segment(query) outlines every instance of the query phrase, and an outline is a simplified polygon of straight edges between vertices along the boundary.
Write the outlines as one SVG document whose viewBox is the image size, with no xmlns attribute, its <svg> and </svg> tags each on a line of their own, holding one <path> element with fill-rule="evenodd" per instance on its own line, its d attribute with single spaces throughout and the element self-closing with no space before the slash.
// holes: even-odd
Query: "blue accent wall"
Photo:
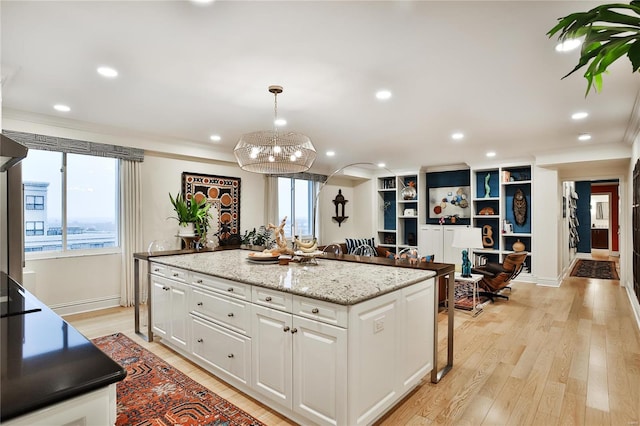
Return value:
<svg viewBox="0 0 640 426">
<path fill-rule="evenodd" d="M 470 186 L 470 170 L 455 170 L 451 171 L 434 172 L 426 173 L 426 178 L 425 199 L 429 201 L 429 189 L 432 188 L 453 187 L 458 186 Z M 438 219 L 429 219 L 429 204 L 427 201 L 426 206 L 426 224 L 439 224 Z M 470 225 L 470 218 L 460 218 L 456 223 L 456 225 Z M 471 193 L 467 195 L 471 198 Z"/>
<path fill-rule="evenodd" d="M 590 209 L 591 187 L 591 181 L 581 181 L 575 183 L 575 190 L 578 195 L 576 214 L 579 224 L 577 228 L 579 239 L 577 247 L 577 252 L 584 253 L 591 253 L 591 216 Z"/>
</svg>

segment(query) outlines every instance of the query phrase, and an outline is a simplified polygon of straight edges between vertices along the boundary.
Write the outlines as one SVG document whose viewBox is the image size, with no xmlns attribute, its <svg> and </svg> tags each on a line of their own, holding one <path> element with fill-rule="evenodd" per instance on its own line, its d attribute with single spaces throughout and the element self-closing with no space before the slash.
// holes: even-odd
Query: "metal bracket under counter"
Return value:
<svg viewBox="0 0 640 426">
<path fill-rule="evenodd" d="M 434 263 L 430 265 L 423 263 L 418 268 L 435 271 L 434 320 L 433 368 L 431 372 L 431 383 L 437 383 L 453 368 L 454 348 L 454 308 L 447 309 L 447 362 L 442 368 L 438 369 L 438 325 L 439 291 L 438 278 L 443 277 L 448 280 L 447 290 L 448 294 L 447 300 L 454 300 L 455 274 L 455 269 L 454 265 Z M 148 262 L 151 257 L 156 257 L 180 254 L 195 253 L 195 250 L 178 250 L 154 253 L 134 253 L 134 310 L 135 332 L 144 339 L 149 342 L 153 341 L 153 336 L 151 316 L 151 289 L 148 281 L 147 320 L 147 327 L 146 334 L 140 330 L 140 306 L 141 302 L 140 291 L 140 270 L 139 261 L 144 260 Z M 390 259 L 379 258 L 375 259 L 366 258 L 363 263 L 372 263 L 390 266 L 407 267 Z M 333 256 L 328 254 L 325 258 L 331 258 L 335 260 L 356 261 L 355 256 L 343 255 Z"/>
</svg>

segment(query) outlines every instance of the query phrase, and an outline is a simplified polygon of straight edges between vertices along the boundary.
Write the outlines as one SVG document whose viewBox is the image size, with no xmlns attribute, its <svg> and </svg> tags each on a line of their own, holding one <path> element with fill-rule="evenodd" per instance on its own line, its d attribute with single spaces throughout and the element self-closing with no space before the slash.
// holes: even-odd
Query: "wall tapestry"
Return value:
<svg viewBox="0 0 640 426">
<path fill-rule="evenodd" d="M 449 187 L 429 188 L 429 218 L 436 218 L 456 216 L 459 218 L 470 218 L 469 200 L 470 186 L 463 186 L 461 187 Z"/>
<path fill-rule="evenodd" d="M 206 198 L 207 202 L 211 203 L 218 213 L 218 223 L 211 223 L 210 235 L 214 234 L 218 236 L 221 245 L 228 244 L 234 244 L 240 232 L 240 201 L 241 179 L 234 177 L 215 176 L 196 173 L 182 172 L 182 178 L 183 194 L 187 200 Z"/>
</svg>

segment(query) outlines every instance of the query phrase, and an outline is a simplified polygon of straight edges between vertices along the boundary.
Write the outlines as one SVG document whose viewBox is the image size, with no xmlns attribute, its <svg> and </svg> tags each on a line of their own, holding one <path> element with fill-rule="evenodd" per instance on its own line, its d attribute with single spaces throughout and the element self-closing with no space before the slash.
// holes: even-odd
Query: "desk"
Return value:
<svg viewBox="0 0 640 426">
<path fill-rule="evenodd" d="M 478 290 L 478 284 L 482 279 L 484 275 L 478 274 L 471 274 L 471 277 L 462 277 L 461 273 L 457 272 L 455 274 L 455 282 L 466 283 L 473 283 L 473 308 L 469 311 L 474 317 L 483 311 L 482 305 L 478 309 L 479 301 L 477 296 Z M 455 300 L 454 302 L 454 308 L 455 306 Z"/>
</svg>

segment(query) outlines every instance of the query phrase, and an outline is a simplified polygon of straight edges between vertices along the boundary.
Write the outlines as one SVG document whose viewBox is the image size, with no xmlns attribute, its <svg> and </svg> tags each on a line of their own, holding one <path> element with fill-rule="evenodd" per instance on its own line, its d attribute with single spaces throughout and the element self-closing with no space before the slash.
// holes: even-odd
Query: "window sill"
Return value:
<svg viewBox="0 0 640 426">
<path fill-rule="evenodd" d="M 63 258 L 109 255 L 120 254 L 122 251 L 120 247 L 114 247 L 105 249 L 83 250 L 50 251 L 25 253 L 25 261 L 40 260 Z"/>
</svg>

